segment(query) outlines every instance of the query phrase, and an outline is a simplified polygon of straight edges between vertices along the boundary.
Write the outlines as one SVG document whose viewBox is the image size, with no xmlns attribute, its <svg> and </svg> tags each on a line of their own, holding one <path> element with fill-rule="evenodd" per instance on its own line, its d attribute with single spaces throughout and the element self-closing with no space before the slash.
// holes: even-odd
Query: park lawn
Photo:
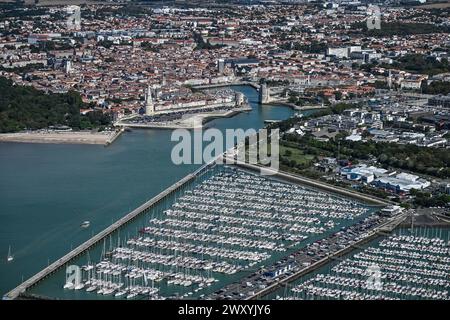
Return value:
<svg viewBox="0 0 450 320">
<path fill-rule="evenodd" d="M 304 152 L 298 148 L 294 148 L 285 146 L 280 146 L 280 157 L 282 156 L 287 158 L 290 160 L 295 160 L 297 164 L 308 165 L 314 159 L 313 155 L 304 154 Z M 290 150 L 291 154 L 290 156 L 286 156 L 286 150 Z"/>
</svg>

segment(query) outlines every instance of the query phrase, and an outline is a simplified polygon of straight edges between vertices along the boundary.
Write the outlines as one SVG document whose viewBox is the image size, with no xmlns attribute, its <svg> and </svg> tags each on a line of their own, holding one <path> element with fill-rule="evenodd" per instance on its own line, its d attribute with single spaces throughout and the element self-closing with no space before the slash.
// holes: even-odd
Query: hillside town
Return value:
<svg viewBox="0 0 450 320">
<path fill-rule="evenodd" d="M 448 155 L 450 122 L 450 66 L 448 61 L 450 44 L 450 20 L 447 9 L 430 11 L 419 6 L 403 7 L 383 6 L 381 17 L 384 28 L 370 31 L 365 25 L 369 5 L 360 1 L 339 2 L 303 3 L 281 6 L 274 4 L 212 7 L 207 8 L 134 6 L 129 4 L 86 4 L 81 6 L 29 6 L 15 7 L 3 5 L 0 10 L 0 75 L 13 81 L 15 85 L 31 86 L 42 92 L 59 93 L 78 92 L 84 104 L 79 113 L 85 115 L 95 111 L 108 114 L 115 124 L 150 127 L 187 125 L 179 119 L 192 115 L 206 113 L 224 114 L 245 111 L 246 97 L 219 87 L 248 83 L 260 91 L 259 99 L 262 104 L 283 103 L 299 110 L 317 108 L 321 110 L 344 103 L 348 105 L 343 111 L 309 118 L 295 117 L 285 132 L 298 138 L 309 135 L 322 142 L 340 140 L 362 144 L 366 141 L 446 150 Z M 372 164 L 387 166 L 385 162 L 375 162 L 366 167 L 341 167 L 340 172 L 351 181 L 362 180 L 385 190 L 407 193 L 412 189 L 430 189 L 430 177 L 418 177 L 408 173 L 399 173 L 400 178 L 378 173 L 380 169 L 370 169 Z M 431 176 L 448 179 L 448 166 L 432 172 Z M 315 169 L 328 168 L 329 164 L 316 162 Z M 448 193 L 448 180 L 438 181 Z M 342 160 L 337 154 L 336 163 Z M 414 171 L 414 164 L 408 165 Z"/>
<path fill-rule="evenodd" d="M 4 300 L 202 300 L 247 300 L 276 300 L 450 300 L 450 3 L 443 0 L 186 0 L 155 1 L 137 0 L 0 0 L 0 245 L 9 251 L 0 264 L 0 289 Z M 167 303 L 163 312 L 172 316 L 176 307 Z M 187 303 L 177 314 L 188 315 Z"/>
</svg>

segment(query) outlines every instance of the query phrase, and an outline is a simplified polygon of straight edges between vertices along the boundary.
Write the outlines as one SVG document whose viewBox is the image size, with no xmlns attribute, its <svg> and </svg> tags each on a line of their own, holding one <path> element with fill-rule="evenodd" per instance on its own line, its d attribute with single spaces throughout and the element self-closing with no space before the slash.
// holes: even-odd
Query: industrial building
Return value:
<svg viewBox="0 0 450 320">
<path fill-rule="evenodd" d="M 430 186 L 430 182 L 416 175 L 405 173 L 390 172 L 385 169 L 372 166 L 362 165 L 356 166 L 348 166 L 341 168 L 340 172 L 347 180 L 354 181 L 359 181 L 363 183 L 370 184 L 373 186 L 393 192 L 401 194 L 409 193 L 411 189 L 424 189 Z"/>
<path fill-rule="evenodd" d="M 405 173 L 400 173 L 394 176 L 381 177 L 373 181 L 373 185 L 380 188 L 392 191 L 396 193 L 404 194 L 405 193 L 409 193 L 411 189 L 421 190 L 426 188 L 430 186 L 430 182 L 416 175 Z"/>
</svg>

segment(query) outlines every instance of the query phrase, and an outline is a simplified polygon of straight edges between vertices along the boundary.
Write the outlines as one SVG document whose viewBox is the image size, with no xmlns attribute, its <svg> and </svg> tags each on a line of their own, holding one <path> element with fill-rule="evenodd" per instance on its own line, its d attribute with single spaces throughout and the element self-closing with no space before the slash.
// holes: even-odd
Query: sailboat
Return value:
<svg viewBox="0 0 450 320">
<path fill-rule="evenodd" d="M 79 226 L 82 228 L 88 228 L 90 225 L 90 221 L 85 221 Z"/>
<path fill-rule="evenodd" d="M 8 254 L 7 258 L 7 262 L 12 262 L 14 259 L 13 255 L 11 253 L 11 246 L 9 246 Z"/>
</svg>

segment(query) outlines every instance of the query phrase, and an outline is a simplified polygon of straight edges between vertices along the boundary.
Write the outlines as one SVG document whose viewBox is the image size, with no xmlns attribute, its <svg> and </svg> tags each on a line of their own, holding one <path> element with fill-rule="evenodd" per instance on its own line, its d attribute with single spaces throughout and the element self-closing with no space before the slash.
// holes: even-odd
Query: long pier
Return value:
<svg viewBox="0 0 450 320">
<path fill-rule="evenodd" d="M 127 224 L 143 213 L 149 210 L 153 206 L 158 203 L 167 196 L 180 189 L 181 187 L 194 179 L 207 169 L 215 165 L 215 160 L 202 166 L 194 172 L 186 176 L 163 191 L 151 199 L 135 209 L 99 233 L 77 247 L 33 276 L 10 291 L 3 296 L 3 300 L 12 300 L 17 298 L 28 289 L 58 270 L 65 265 L 83 253 L 90 248 L 98 243 L 121 227 Z"/>
<path fill-rule="evenodd" d="M 114 124 L 117 126 L 141 129 L 171 129 L 169 130 L 178 129 L 194 129 L 203 127 L 204 124 L 213 119 L 218 118 L 226 118 L 231 117 L 241 112 L 251 111 L 253 109 L 247 105 L 232 109 L 225 112 L 218 112 L 220 111 L 213 112 L 199 113 L 193 114 L 187 118 L 183 119 L 179 119 L 169 122 L 160 122 L 138 123 L 128 123 L 119 121 Z"/>
</svg>

